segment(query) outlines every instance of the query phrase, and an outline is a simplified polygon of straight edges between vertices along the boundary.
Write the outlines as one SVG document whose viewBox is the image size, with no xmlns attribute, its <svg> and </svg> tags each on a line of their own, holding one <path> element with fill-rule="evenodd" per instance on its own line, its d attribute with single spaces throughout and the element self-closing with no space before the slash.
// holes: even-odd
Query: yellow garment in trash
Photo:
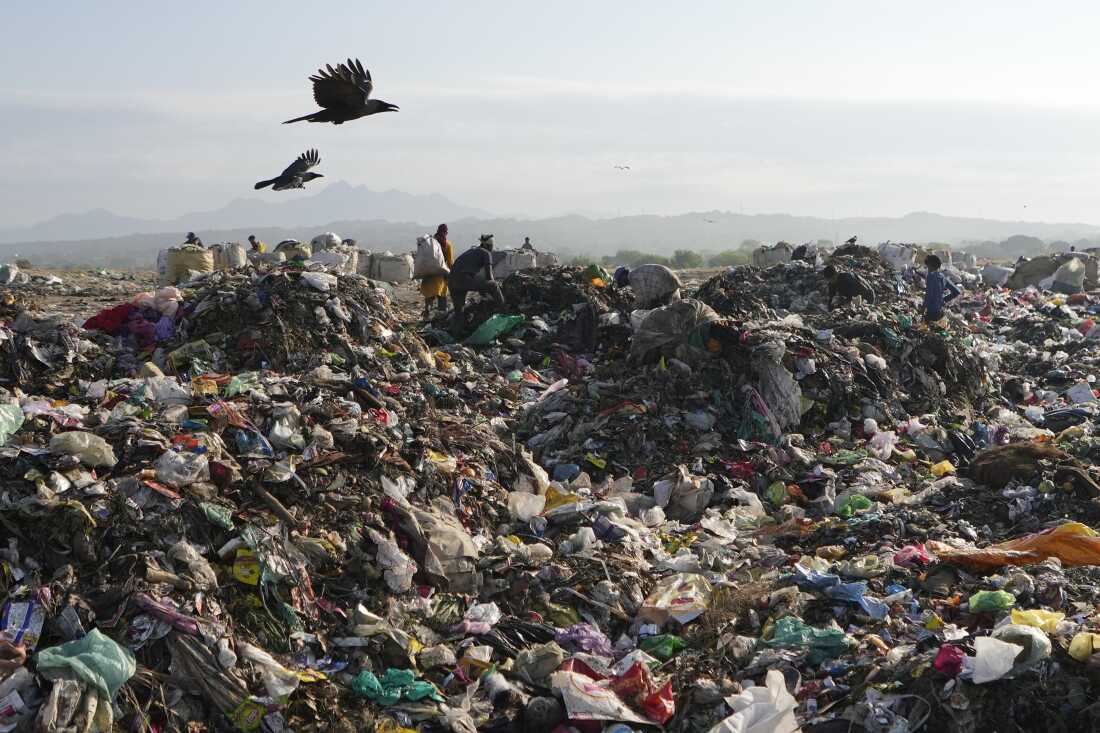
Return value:
<svg viewBox="0 0 1100 733">
<path fill-rule="evenodd" d="M 443 275 L 438 275 L 423 278 L 420 287 L 421 293 L 424 298 L 440 298 L 446 296 L 448 292 L 447 283 L 447 276 Z M 453 266 L 453 249 L 449 239 L 440 243 L 444 258 L 449 268 Z"/>
</svg>

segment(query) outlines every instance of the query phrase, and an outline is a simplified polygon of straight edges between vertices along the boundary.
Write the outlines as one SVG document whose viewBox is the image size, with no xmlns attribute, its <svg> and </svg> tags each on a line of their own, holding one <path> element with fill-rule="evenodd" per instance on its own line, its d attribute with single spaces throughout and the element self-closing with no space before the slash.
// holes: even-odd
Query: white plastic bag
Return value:
<svg viewBox="0 0 1100 733">
<path fill-rule="evenodd" d="M 796 702 L 794 698 L 787 690 L 782 673 L 777 670 L 771 670 L 767 673 L 764 686 L 751 687 L 736 695 L 727 697 L 725 702 L 735 713 L 710 729 L 709 733 L 796 733 L 800 728 L 794 712 Z"/>
<path fill-rule="evenodd" d="M 546 496 L 518 491 L 513 491 L 508 494 L 508 506 L 511 517 L 516 520 L 527 522 L 542 512 L 546 502 Z"/>
<path fill-rule="evenodd" d="M 426 234 L 418 237 L 416 254 L 414 259 L 413 278 L 422 278 L 441 275 L 448 275 L 450 271 L 443 253 L 440 243 L 432 237 Z"/>
<path fill-rule="evenodd" d="M 83 464 L 92 467 L 112 467 L 116 465 L 117 461 L 112 448 L 104 439 L 94 434 L 80 431 L 72 431 L 54 435 L 51 439 L 49 445 L 50 452 L 55 455 L 76 455 Z"/>
<path fill-rule="evenodd" d="M 205 454 L 169 450 L 162 454 L 153 465 L 158 481 L 174 488 L 181 488 L 202 481 L 209 481 L 210 477 L 208 460 Z"/>
<path fill-rule="evenodd" d="M 302 275 L 302 280 L 311 287 L 322 292 L 327 292 L 337 286 L 338 281 L 338 277 L 331 274 L 319 272 L 304 272 Z"/>
</svg>

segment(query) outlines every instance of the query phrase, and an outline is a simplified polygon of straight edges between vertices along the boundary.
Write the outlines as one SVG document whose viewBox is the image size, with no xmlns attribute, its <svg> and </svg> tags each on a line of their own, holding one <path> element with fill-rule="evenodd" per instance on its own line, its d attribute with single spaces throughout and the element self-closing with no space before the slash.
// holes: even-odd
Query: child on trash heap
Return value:
<svg viewBox="0 0 1100 733">
<path fill-rule="evenodd" d="M 926 278 L 925 294 L 923 304 L 923 319 L 925 323 L 933 323 L 942 319 L 944 306 L 960 295 L 960 291 L 940 270 L 942 263 L 939 257 L 934 254 L 929 254 L 924 261 L 928 271 Z M 945 298 L 945 289 L 948 293 Z"/>
</svg>

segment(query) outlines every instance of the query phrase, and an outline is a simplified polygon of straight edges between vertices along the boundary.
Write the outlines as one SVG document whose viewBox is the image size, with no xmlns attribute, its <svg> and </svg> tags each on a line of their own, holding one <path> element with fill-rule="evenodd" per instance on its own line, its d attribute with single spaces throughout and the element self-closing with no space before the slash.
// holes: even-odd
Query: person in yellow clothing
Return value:
<svg viewBox="0 0 1100 733">
<path fill-rule="evenodd" d="M 447 310 L 447 296 L 448 292 L 446 275 L 437 275 L 423 278 L 420 287 L 421 293 L 425 300 L 423 318 L 429 319 L 433 299 L 437 302 L 438 309 L 445 314 Z M 449 269 L 453 264 L 453 247 L 447 237 L 448 233 L 448 228 L 446 224 L 440 224 L 433 238 L 440 244 L 445 261 Z"/>
<path fill-rule="evenodd" d="M 261 254 L 266 253 L 267 249 L 266 244 L 256 238 L 255 235 L 250 235 L 248 238 L 252 251 Z"/>
</svg>

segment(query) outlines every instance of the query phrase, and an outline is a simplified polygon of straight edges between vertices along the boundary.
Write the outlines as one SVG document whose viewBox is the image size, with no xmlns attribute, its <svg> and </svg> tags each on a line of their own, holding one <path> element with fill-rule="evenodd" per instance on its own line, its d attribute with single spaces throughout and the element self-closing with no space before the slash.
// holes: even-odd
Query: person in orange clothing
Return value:
<svg viewBox="0 0 1100 733">
<path fill-rule="evenodd" d="M 447 299 L 448 291 L 446 275 L 437 275 L 423 278 L 420 285 L 421 293 L 425 300 L 423 319 L 430 319 L 432 301 L 436 300 L 438 309 L 445 314 L 447 310 Z M 440 224 L 433 238 L 440 244 L 448 268 L 453 267 L 453 246 L 447 237 L 448 233 L 448 228 L 446 224 Z"/>
</svg>

